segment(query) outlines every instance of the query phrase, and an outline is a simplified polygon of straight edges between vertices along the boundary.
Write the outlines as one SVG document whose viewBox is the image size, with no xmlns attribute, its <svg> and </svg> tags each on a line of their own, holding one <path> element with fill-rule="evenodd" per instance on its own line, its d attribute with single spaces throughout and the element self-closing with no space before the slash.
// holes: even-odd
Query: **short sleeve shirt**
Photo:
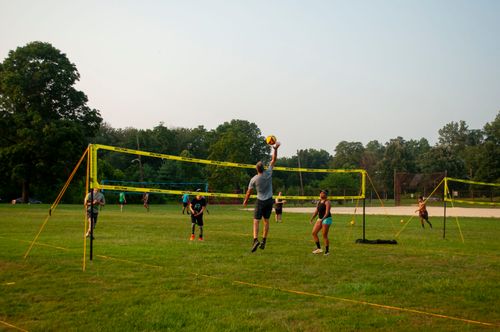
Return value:
<svg viewBox="0 0 500 332">
<path fill-rule="evenodd" d="M 257 199 L 264 201 L 269 199 L 273 197 L 272 182 L 272 171 L 273 167 L 269 166 L 262 174 L 258 174 L 253 177 L 250 181 L 249 186 L 248 184 L 248 189 L 252 189 L 255 187 L 257 194 Z"/>
<path fill-rule="evenodd" d="M 201 211 L 204 206 L 206 206 L 206 199 L 203 197 L 202 196 L 199 200 L 196 196 L 191 202 L 192 207 L 195 212 L 197 213 Z"/>
<path fill-rule="evenodd" d="M 100 192 L 96 192 L 98 193 L 94 193 L 93 196 L 94 201 L 101 202 L 104 204 L 105 204 L 105 200 L 104 195 Z M 94 204 L 93 207 L 93 213 L 98 213 L 99 211 L 99 204 Z M 87 196 L 87 202 L 90 202 L 91 198 L 91 193 L 88 193 Z M 89 212 L 91 208 L 90 204 L 88 207 L 87 205 L 87 209 Z"/>
<path fill-rule="evenodd" d="M 188 203 L 189 201 L 189 194 L 184 194 L 182 197 L 183 204 L 184 203 Z"/>
</svg>

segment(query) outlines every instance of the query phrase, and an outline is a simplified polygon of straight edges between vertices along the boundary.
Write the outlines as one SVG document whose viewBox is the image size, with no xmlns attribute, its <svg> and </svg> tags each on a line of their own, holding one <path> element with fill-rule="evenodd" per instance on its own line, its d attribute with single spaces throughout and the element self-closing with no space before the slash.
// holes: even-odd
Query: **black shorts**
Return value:
<svg viewBox="0 0 500 332">
<path fill-rule="evenodd" d="M 188 205 L 188 203 L 187 202 L 183 202 L 183 207 L 187 207 Z"/>
<path fill-rule="evenodd" d="M 275 209 L 275 213 L 278 214 L 282 214 L 283 209 L 281 208 L 283 207 L 276 207 Z"/>
<path fill-rule="evenodd" d="M 191 214 L 191 221 L 199 226 L 203 226 L 203 214 L 196 216 L 196 217 Z"/>
<path fill-rule="evenodd" d="M 422 212 L 419 212 L 420 219 L 421 218 L 425 220 L 429 219 L 428 218 L 428 212 L 426 211 Z"/>
<path fill-rule="evenodd" d="M 274 203 L 274 199 L 272 198 L 267 199 L 269 200 L 264 200 L 264 201 L 257 199 L 254 211 L 254 219 L 260 220 L 263 216 L 264 218 L 265 219 L 269 219 L 272 212 L 273 207 Z"/>
<path fill-rule="evenodd" d="M 87 211 L 87 218 L 91 218 L 91 214 L 92 215 L 94 223 L 94 225 L 97 223 L 98 213 L 92 213 L 89 211 Z"/>
</svg>

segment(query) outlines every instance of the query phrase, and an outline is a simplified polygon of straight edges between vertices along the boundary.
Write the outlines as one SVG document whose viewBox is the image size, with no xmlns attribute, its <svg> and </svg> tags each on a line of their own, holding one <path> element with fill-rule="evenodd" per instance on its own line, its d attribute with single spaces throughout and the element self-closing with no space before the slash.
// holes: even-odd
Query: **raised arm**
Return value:
<svg viewBox="0 0 500 332">
<path fill-rule="evenodd" d="M 276 142 L 276 143 L 273 147 L 273 154 L 272 159 L 270 163 L 270 166 L 274 167 L 275 164 L 277 159 L 277 151 L 281 143 L 280 142 Z"/>
</svg>

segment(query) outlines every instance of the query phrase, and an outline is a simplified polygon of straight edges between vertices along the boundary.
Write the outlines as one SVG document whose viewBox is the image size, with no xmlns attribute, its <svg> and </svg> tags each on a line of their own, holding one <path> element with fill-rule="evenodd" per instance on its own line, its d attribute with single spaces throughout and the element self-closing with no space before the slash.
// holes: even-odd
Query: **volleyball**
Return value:
<svg viewBox="0 0 500 332">
<path fill-rule="evenodd" d="M 274 135 L 270 135 L 266 137 L 266 143 L 269 145 L 274 145 L 277 141 L 276 137 Z"/>
</svg>

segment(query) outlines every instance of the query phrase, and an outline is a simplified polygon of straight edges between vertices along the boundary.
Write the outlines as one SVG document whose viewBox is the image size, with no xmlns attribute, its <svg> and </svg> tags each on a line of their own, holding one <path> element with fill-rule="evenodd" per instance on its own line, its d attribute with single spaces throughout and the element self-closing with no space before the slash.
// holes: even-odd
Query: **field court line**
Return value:
<svg viewBox="0 0 500 332">
<path fill-rule="evenodd" d="M 472 253 L 468 253 L 462 252 L 462 253 L 450 251 L 437 250 L 423 249 L 415 249 L 415 251 L 426 253 L 449 254 L 461 256 L 467 256 L 472 257 L 477 256 L 486 257 L 494 259 L 498 259 L 500 257 L 496 255 L 489 255 Z M 43 243 L 38 241 L 35 245 L 52 248 L 67 251 L 77 250 L 75 249 L 71 249 Z M 218 231 L 213 232 L 230 234 L 242 236 L 252 236 L 252 234 L 248 234 L 232 232 L 228 232 L 222 230 Z M 16 239 L 8 237 L 0 236 L 0 238 L 7 239 L 20 242 L 31 243 L 31 241 L 25 240 Z M 342 246 L 331 247 L 334 249 L 340 250 L 344 249 L 347 251 L 349 250 Z M 360 246 L 352 246 L 352 248 L 365 248 Z M 298 238 L 294 240 L 304 240 Z M 154 264 L 150 266 L 155 267 Z M 377 248 L 383 248 L 382 246 Z M 410 254 L 411 252 L 406 251 Z M 311 242 L 312 240 L 308 241 Z"/>
<path fill-rule="evenodd" d="M 61 247 L 53 245 L 45 244 L 40 242 L 36 242 L 35 245 L 46 247 L 53 248 L 65 251 L 71 251 L 72 249 Z M 9 237 L 0 236 L 0 238 L 8 239 L 20 242 L 30 243 L 33 241 L 22 240 L 18 239 L 14 239 Z"/>
<path fill-rule="evenodd" d="M 243 285 L 258 288 L 276 290 L 293 294 L 309 296 L 322 298 L 358 304 L 396 311 L 406 312 L 423 315 L 452 320 L 473 324 L 495 327 L 500 327 L 500 324 L 489 323 L 457 317 L 439 314 L 413 309 L 399 307 L 379 304 L 363 301 L 344 298 L 307 292 L 294 290 L 290 290 L 281 288 L 257 284 L 235 280 L 227 280 L 221 277 L 212 276 L 204 274 L 192 273 L 192 275 L 224 281 L 228 281 L 234 284 Z M 164 266 L 154 265 L 122 259 L 115 258 L 108 256 L 100 255 L 96 255 L 96 257 L 112 260 L 155 268 L 165 268 Z M 70 250 L 70 249 L 47 245 L 45 246 L 66 250 Z M 24 242 L 28 242 L 30 241 L 18 240 Z M 36 244 L 40 245 L 42 244 L 38 243 Z M 26 331 L 21 329 L 20 329 L 22 331 Z"/>
<path fill-rule="evenodd" d="M 481 325 L 495 327 L 500 327 L 500 325 L 492 323 L 484 322 L 457 317 L 450 316 L 439 314 L 418 310 L 406 308 L 384 305 L 369 302 L 343 298 L 326 295 L 318 294 L 307 292 L 293 290 L 289 290 L 285 289 L 262 285 L 239 281 L 234 280 L 233 283 L 234 283 L 257 288 L 269 289 L 273 290 L 277 290 L 294 294 L 317 297 L 358 304 L 366 305 L 374 307 L 398 311 L 413 313 L 435 317 L 459 321 L 468 323 Z"/>
<path fill-rule="evenodd" d="M 0 319 L 0 323 L 8 327 L 13 328 L 19 331 L 28 332 L 28 331 L 13 325 L 8 323 L 4 321 L 1 321 Z"/>
<path fill-rule="evenodd" d="M 121 259 L 103 255 L 96 255 L 96 257 L 100 257 L 101 258 L 120 262 L 127 263 L 144 266 L 154 268 L 158 268 L 162 269 L 166 267 L 163 266 L 155 265 L 139 262 L 132 261 L 124 259 Z"/>
</svg>

